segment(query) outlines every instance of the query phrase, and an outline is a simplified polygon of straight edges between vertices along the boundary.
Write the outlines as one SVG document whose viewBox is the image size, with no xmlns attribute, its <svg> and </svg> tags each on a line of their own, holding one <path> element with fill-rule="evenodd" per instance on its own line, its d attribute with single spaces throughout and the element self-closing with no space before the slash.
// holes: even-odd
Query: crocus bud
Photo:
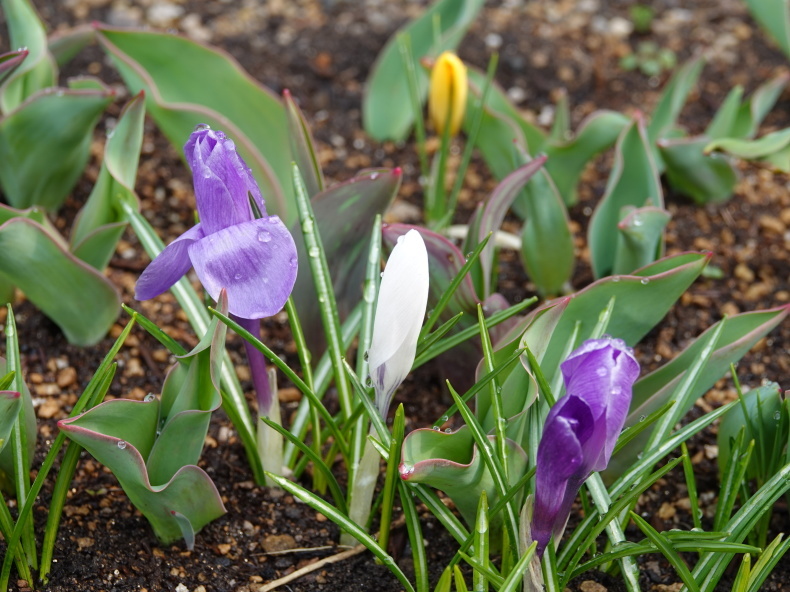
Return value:
<svg viewBox="0 0 790 592">
<path fill-rule="evenodd" d="M 449 135 L 454 136 L 459 131 L 464 115 L 467 93 L 467 77 L 466 68 L 461 60 L 454 54 L 450 52 L 444 52 L 438 57 L 431 71 L 429 94 L 429 115 L 435 129 L 439 135 L 444 133 L 446 122 L 449 127 Z"/>
<path fill-rule="evenodd" d="M 553 533 L 557 540 L 564 529 L 574 500 L 580 487 L 593 471 L 601 471 L 607 466 L 624 423 L 631 401 L 633 385 L 639 374 L 639 366 L 630 349 L 619 339 L 604 338 L 586 341 L 567 358 L 561 366 L 567 392 L 549 411 L 537 453 L 532 537 L 538 542 L 538 552 L 542 555 Z"/>
<path fill-rule="evenodd" d="M 417 342 L 426 311 L 429 285 L 427 248 L 419 232 L 413 229 L 400 237 L 389 258 L 382 276 L 374 322 L 371 346 L 368 352 L 369 371 L 376 393 L 376 403 L 382 416 L 386 415 L 395 390 L 403 381 L 410 371 L 415 358 Z"/>
</svg>

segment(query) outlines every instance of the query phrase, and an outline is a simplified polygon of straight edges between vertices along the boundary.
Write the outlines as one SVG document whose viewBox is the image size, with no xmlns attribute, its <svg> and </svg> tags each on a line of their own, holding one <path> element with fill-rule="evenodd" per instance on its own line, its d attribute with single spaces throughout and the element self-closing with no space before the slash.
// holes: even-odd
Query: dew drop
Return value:
<svg viewBox="0 0 790 592">
<path fill-rule="evenodd" d="M 452 429 L 448 427 L 443 431 L 446 433 L 451 433 L 452 431 Z"/>
<path fill-rule="evenodd" d="M 612 276 L 611 282 L 616 283 L 620 281 L 620 277 L 618 276 Z"/>
<path fill-rule="evenodd" d="M 117 443 L 118 448 L 122 450 L 126 448 L 127 447 L 127 443 L 125 441 L 121 440 L 120 439 Z"/>
<path fill-rule="evenodd" d="M 315 247 L 311 247 L 308 251 L 308 255 L 312 258 L 316 258 L 319 256 L 320 252 L 318 248 L 318 247 L 313 246 Z"/>
<path fill-rule="evenodd" d="M 373 381 L 371 377 L 369 376 L 368 376 L 365 383 L 366 387 L 368 387 L 368 388 L 373 386 Z"/>
<path fill-rule="evenodd" d="M 641 217 L 635 216 L 632 221 L 632 223 L 634 227 L 638 227 L 643 225 L 643 221 L 642 221 Z"/>
<path fill-rule="evenodd" d="M 234 275 L 234 279 L 236 280 L 240 280 L 242 279 L 242 275 L 241 273 L 237 273 Z"/>
<path fill-rule="evenodd" d="M 641 415 L 639 419 L 639 422 L 644 422 L 646 420 L 646 416 L 645 415 Z"/>
<path fill-rule="evenodd" d="M 369 353 L 367 350 L 364 354 L 363 358 L 366 363 L 369 359 Z"/>
<path fill-rule="evenodd" d="M 600 377 L 604 377 L 607 375 L 607 371 L 606 368 L 601 367 L 596 370 L 596 374 Z"/>
<path fill-rule="evenodd" d="M 298 262 L 297 257 L 292 257 L 290 260 L 290 266 L 295 268 L 296 267 Z"/>
<path fill-rule="evenodd" d="M 270 232 L 266 231 L 262 231 L 258 233 L 258 241 L 265 243 L 267 243 L 271 241 L 272 237 Z"/>
<path fill-rule="evenodd" d="M 621 394 L 622 392 L 622 387 L 618 386 L 614 386 L 611 390 L 611 394 L 616 396 Z"/>
<path fill-rule="evenodd" d="M 448 415 L 444 415 L 441 417 L 441 421 L 443 422 L 447 422 L 449 420 L 449 416 Z"/>
<path fill-rule="evenodd" d="M 313 223 L 312 219 L 308 218 L 302 222 L 302 229 L 305 234 L 309 234 L 313 232 Z"/>
<path fill-rule="evenodd" d="M 151 402 L 155 400 L 156 398 L 157 397 L 153 394 L 151 392 L 144 397 L 144 402 Z"/>
<path fill-rule="evenodd" d="M 379 174 L 377 173 L 372 173 L 369 178 L 371 179 L 369 180 L 376 180 L 378 178 Z"/>
<path fill-rule="evenodd" d="M 649 279 L 647 278 L 642 278 L 640 281 L 641 284 L 644 285 L 648 285 L 649 281 Z"/>
<path fill-rule="evenodd" d="M 203 131 L 210 130 L 210 125 L 204 123 L 200 123 L 194 128 L 194 132 L 199 132 Z"/>
<path fill-rule="evenodd" d="M 440 428 L 436 426 L 432 426 L 432 429 L 435 431 L 440 431 Z"/>
<path fill-rule="evenodd" d="M 774 420 L 779 421 L 781 417 L 781 414 L 778 410 L 774 412 L 773 416 Z"/>
</svg>

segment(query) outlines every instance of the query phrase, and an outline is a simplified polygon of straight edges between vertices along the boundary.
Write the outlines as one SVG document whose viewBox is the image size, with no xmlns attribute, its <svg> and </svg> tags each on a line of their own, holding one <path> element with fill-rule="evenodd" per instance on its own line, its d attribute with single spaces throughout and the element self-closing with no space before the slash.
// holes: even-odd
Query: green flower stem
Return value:
<svg viewBox="0 0 790 592">
<path fill-rule="evenodd" d="M 422 104 L 419 94 L 416 69 L 412 57 L 411 36 L 407 33 L 400 33 L 397 38 L 398 46 L 405 70 L 411 104 L 413 112 L 415 124 L 415 133 L 417 144 L 417 148 L 420 164 L 421 176 L 426 180 L 429 175 L 429 167 L 426 146 L 426 135 L 422 109 Z"/>
<path fill-rule="evenodd" d="M 393 436 L 390 442 L 383 493 L 383 499 L 381 508 L 381 520 L 379 532 L 379 545 L 386 550 L 388 546 L 394 503 L 395 490 L 398 483 L 402 483 L 398 474 L 398 465 L 400 461 L 400 452 L 403 441 L 405 428 L 405 422 L 403 405 L 401 403 L 397 408 L 393 424 Z M 413 505 L 410 492 L 404 487 L 399 489 L 401 496 L 404 513 L 407 505 Z M 412 541 L 413 550 L 419 544 Z M 419 572 L 415 562 L 415 571 L 419 576 Z M 422 587 L 418 583 L 418 590 Z M 424 546 L 419 543 L 420 549 Z M 407 496 L 406 500 L 402 499 Z"/>
<path fill-rule="evenodd" d="M 357 468 L 349 497 L 349 518 L 364 529 L 370 514 L 371 504 L 379 471 L 380 455 L 369 438 L 365 445 L 363 454 Z M 353 545 L 358 542 L 349 532 L 341 534 L 341 545 Z M 370 426 L 370 436 L 375 435 L 375 428 Z"/>
<path fill-rule="evenodd" d="M 599 474 L 595 473 L 587 479 L 585 484 L 593 499 L 600 515 L 604 515 L 609 509 L 611 501 Z M 620 558 L 620 563 L 623 577 L 626 587 L 631 592 L 640 592 L 639 581 L 639 571 L 635 559 L 631 556 Z M 606 529 L 610 542 L 615 546 L 620 543 L 625 541 L 625 535 L 620 525 L 616 520 L 612 520 L 607 524 Z"/>
<path fill-rule="evenodd" d="M 352 411 L 352 392 L 345 373 L 342 359 L 345 352 L 336 300 L 326 259 L 326 255 L 312 208 L 303 180 L 297 166 L 293 165 L 293 181 L 304 240 L 307 248 L 309 264 L 316 287 L 316 293 L 319 301 L 322 321 L 335 380 L 335 384 L 342 414 L 346 418 L 350 416 Z"/>
<path fill-rule="evenodd" d="M 489 530 L 488 507 L 486 491 L 483 490 L 480 496 L 475 526 L 474 547 L 474 557 L 481 566 L 486 566 L 489 561 Z M 485 572 L 474 568 L 473 573 L 473 588 L 474 592 L 486 592 L 488 589 L 488 580 Z"/>
</svg>

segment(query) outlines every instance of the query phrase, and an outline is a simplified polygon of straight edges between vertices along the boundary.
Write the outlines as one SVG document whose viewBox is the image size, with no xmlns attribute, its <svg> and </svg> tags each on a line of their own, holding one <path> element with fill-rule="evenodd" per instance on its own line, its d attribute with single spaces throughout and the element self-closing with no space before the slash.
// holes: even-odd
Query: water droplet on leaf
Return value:
<svg viewBox="0 0 790 592">
<path fill-rule="evenodd" d="M 311 247 L 308 252 L 308 255 L 312 258 L 316 258 L 319 256 L 320 252 L 318 248 L 319 247 Z"/>
<path fill-rule="evenodd" d="M 151 402 L 155 400 L 156 398 L 157 397 L 153 394 L 151 392 L 144 397 L 144 402 Z"/>
<path fill-rule="evenodd" d="M 125 441 L 121 440 L 120 439 L 117 443 L 118 448 L 122 450 L 126 448 L 127 447 L 127 443 Z"/>
</svg>

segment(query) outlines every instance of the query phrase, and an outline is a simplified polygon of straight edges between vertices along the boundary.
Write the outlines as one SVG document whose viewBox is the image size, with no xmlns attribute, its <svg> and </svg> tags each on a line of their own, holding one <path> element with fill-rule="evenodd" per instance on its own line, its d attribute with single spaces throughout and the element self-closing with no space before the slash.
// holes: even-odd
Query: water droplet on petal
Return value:
<svg viewBox="0 0 790 592">
<path fill-rule="evenodd" d="M 210 125 L 203 123 L 196 125 L 195 129 L 194 127 L 194 132 L 199 132 L 203 131 L 210 130 Z"/>
<path fill-rule="evenodd" d="M 126 448 L 127 447 L 127 443 L 125 441 L 121 440 L 120 439 L 117 443 L 118 448 L 122 450 Z"/>
<path fill-rule="evenodd" d="M 262 231 L 258 233 L 258 241 L 266 243 L 270 242 L 272 238 L 271 233 L 267 231 Z"/>
<path fill-rule="evenodd" d="M 297 265 L 298 261 L 296 257 L 292 257 L 290 260 L 290 263 L 291 267 L 297 267 Z"/>
<path fill-rule="evenodd" d="M 607 371 L 606 368 L 600 367 L 596 370 L 596 374 L 601 377 L 605 377 L 607 375 Z"/>
<path fill-rule="evenodd" d="M 618 386 L 614 386 L 611 390 L 611 394 L 616 396 L 621 394 L 622 392 L 622 387 Z"/>
<path fill-rule="evenodd" d="M 240 280 L 242 279 L 242 275 L 241 273 L 237 273 L 234 275 L 234 279 L 236 280 Z"/>
</svg>

